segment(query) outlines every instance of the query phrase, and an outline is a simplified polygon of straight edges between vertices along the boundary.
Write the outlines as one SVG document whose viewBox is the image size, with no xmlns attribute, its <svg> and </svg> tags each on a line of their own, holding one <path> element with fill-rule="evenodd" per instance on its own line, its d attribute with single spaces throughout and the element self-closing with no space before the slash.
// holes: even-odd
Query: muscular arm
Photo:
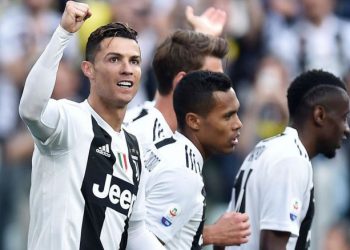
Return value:
<svg viewBox="0 0 350 250">
<path fill-rule="evenodd" d="M 291 233 L 288 232 L 278 231 L 266 230 L 261 230 L 260 235 L 260 250 L 286 250 L 286 246 Z"/>
<path fill-rule="evenodd" d="M 203 232 L 203 240 L 205 245 L 213 244 L 217 246 L 224 246 L 239 245 L 247 242 L 250 234 L 250 226 L 248 220 L 248 215 L 246 214 L 231 212 L 227 212 L 219 218 L 219 220 L 214 224 L 205 226 Z"/>
</svg>

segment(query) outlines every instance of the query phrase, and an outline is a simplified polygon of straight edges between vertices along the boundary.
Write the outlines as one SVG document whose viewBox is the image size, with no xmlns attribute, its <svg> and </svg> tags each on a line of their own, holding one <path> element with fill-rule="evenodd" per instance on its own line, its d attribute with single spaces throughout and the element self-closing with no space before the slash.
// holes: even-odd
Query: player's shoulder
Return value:
<svg viewBox="0 0 350 250">
<path fill-rule="evenodd" d="M 155 131 L 152 131 L 158 127 L 155 128 L 155 123 L 160 124 L 161 128 L 169 125 L 165 124 L 164 119 L 161 113 L 154 107 L 146 107 L 140 108 L 142 107 L 128 111 L 127 112 L 125 117 L 124 118 L 123 123 L 123 127 L 125 127 L 129 129 L 129 131 L 133 132 L 137 135 L 142 134 L 143 137 L 147 137 L 152 135 Z"/>
<path fill-rule="evenodd" d="M 146 168 L 150 171 L 152 176 L 163 176 L 172 173 L 176 173 L 177 176 L 181 176 L 180 178 L 190 179 L 194 181 L 201 180 L 201 175 L 203 164 L 203 159 L 200 153 L 190 141 L 182 135 L 176 132 L 173 136 L 161 139 L 154 143 L 149 149 L 146 153 L 145 160 L 145 164 Z"/>
<path fill-rule="evenodd" d="M 136 121 L 140 119 L 144 120 L 146 119 L 141 119 L 147 116 L 148 118 L 149 116 L 149 115 L 154 113 L 153 109 L 154 109 L 155 102 L 153 101 L 147 101 L 141 105 L 139 105 L 130 109 L 128 109 L 123 120 L 123 124 L 124 126 L 128 126 Z"/>
<path fill-rule="evenodd" d="M 171 158 L 175 157 L 180 154 L 179 150 L 181 143 L 173 136 L 168 137 L 159 139 L 153 143 L 153 149 L 157 151 L 159 156 L 165 159 L 167 158 Z"/>
<path fill-rule="evenodd" d="M 135 133 L 141 140 L 142 137 L 142 144 L 146 143 L 146 144 L 157 141 L 164 138 L 171 137 L 173 134 L 173 132 L 169 126 L 162 113 L 156 108 L 152 106 L 146 106 L 145 108 L 139 109 L 135 117 L 135 113 L 133 110 L 134 116 L 130 115 L 125 119 L 123 123 L 123 127 L 126 127 L 130 131 Z"/>
<path fill-rule="evenodd" d="M 179 154 L 179 151 L 175 148 L 177 148 L 177 144 L 176 139 L 172 136 L 164 138 L 161 138 L 155 141 L 153 141 L 144 146 L 144 153 L 145 165 L 147 169 L 151 172 L 152 172 L 154 168 L 162 164 L 169 166 L 168 162 L 172 163 L 174 162 L 173 158 L 174 154 Z M 180 159 L 178 159 L 179 161 L 180 163 Z"/>
<path fill-rule="evenodd" d="M 160 153 L 161 157 L 165 159 L 168 159 L 173 162 L 177 164 L 187 166 L 186 164 L 198 163 L 200 166 L 203 164 L 203 160 L 202 156 L 199 151 L 190 140 L 180 133 L 176 131 L 173 136 L 160 140 L 154 144 L 155 146 Z M 178 164 L 181 162 L 182 164 Z"/>
<path fill-rule="evenodd" d="M 298 136 L 298 132 L 294 128 L 288 127 L 285 130 L 285 131 L 275 136 L 261 141 L 257 145 L 255 149 L 259 149 L 267 152 L 264 155 L 269 156 L 276 158 L 284 158 L 299 157 L 304 158 L 308 161 L 308 156 L 306 150 L 300 140 Z"/>
<path fill-rule="evenodd" d="M 63 108 L 68 110 L 73 111 L 77 109 L 81 110 L 84 109 L 84 103 L 86 102 L 79 102 L 67 99 L 62 99 L 56 100 L 50 99 L 50 102 L 57 102 L 58 105 Z"/>
<path fill-rule="evenodd" d="M 178 139 L 173 136 L 169 136 L 171 137 L 162 138 L 152 143 L 152 146 L 148 148 L 148 154 L 150 153 L 157 158 L 157 164 L 159 163 L 164 164 L 168 167 L 173 166 L 177 166 L 181 165 L 182 162 L 184 162 L 184 147 L 185 149 L 183 142 L 178 140 Z"/>
</svg>

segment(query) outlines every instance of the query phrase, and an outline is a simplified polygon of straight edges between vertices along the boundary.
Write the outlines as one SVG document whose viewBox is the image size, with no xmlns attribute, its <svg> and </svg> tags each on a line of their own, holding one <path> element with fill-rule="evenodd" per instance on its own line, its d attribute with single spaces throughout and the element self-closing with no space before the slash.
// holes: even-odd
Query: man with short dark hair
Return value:
<svg viewBox="0 0 350 250">
<path fill-rule="evenodd" d="M 308 249 L 310 245 L 310 229 L 314 211 L 313 171 L 310 160 L 319 153 L 331 159 L 335 156 L 337 148 L 341 147 L 341 141 L 349 136 L 350 131 L 348 122 L 349 108 L 349 97 L 344 83 L 332 74 L 321 70 L 312 70 L 299 75 L 290 85 L 287 95 L 290 120 L 289 125 L 284 132 L 274 137 L 266 139 L 258 143 L 251 153 L 247 156 L 236 178 L 229 207 L 229 211 L 236 211 L 247 212 L 251 222 L 252 234 L 248 243 L 237 247 L 230 247 L 226 249 L 245 249 L 249 250 L 268 249 Z"/>
<path fill-rule="evenodd" d="M 35 149 L 33 155 L 32 182 L 30 198 L 30 221 L 28 249 L 125 249 L 128 242 L 128 249 L 140 249 L 140 243 L 143 249 L 159 249 L 163 248 L 156 238 L 145 229 L 142 218 L 142 207 L 137 210 L 134 204 L 137 200 L 139 206 L 143 206 L 142 193 L 144 187 L 139 185 L 143 161 L 136 137 L 122 129 L 121 125 L 127 106 L 138 90 L 141 73 L 140 64 L 141 58 L 140 49 L 136 39 L 137 33 L 131 28 L 121 23 L 113 23 L 100 27 L 90 35 L 86 48 L 86 60 L 82 62 L 81 67 L 84 74 L 90 81 L 90 93 L 87 100 L 81 103 L 64 100 L 52 100 L 51 97 L 60 60 L 64 50 L 73 33 L 77 32 L 91 13 L 88 4 L 68 1 L 60 23 L 47 47 L 32 69 L 27 78 L 19 109 L 22 118 L 28 127 L 35 141 Z M 132 212 L 134 221 L 129 218 Z M 128 241 L 128 236 L 133 239 Z"/>
<path fill-rule="evenodd" d="M 173 99 L 178 126 L 178 130 L 170 137 L 159 140 L 150 148 L 146 166 L 151 170 L 146 185 L 146 197 L 147 227 L 165 245 L 166 249 L 200 249 L 203 243 L 202 235 L 205 218 L 205 190 L 202 175 L 203 161 L 215 153 L 232 153 L 238 142 L 239 131 L 242 126 L 238 116 L 239 102 L 232 87 L 232 82 L 225 74 L 206 71 L 195 71 L 187 74 L 182 78 L 175 89 Z M 249 232 L 248 224 L 238 223 L 241 227 L 242 239 L 248 240 L 247 236 Z"/>
</svg>

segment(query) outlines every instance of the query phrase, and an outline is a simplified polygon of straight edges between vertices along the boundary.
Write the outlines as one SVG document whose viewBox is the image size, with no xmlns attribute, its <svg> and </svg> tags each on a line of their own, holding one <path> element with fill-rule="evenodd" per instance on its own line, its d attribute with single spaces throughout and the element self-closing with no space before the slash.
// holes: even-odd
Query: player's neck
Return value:
<svg viewBox="0 0 350 250">
<path fill-rule="evenodd" d="M 193 144 L 198 150 L 202 156 L 204 160 L 205 160 L 210 157 L 210 153 L 205 150 L 201 141 L 191 129 L 187 127 L 183 128 L 185 129 L 178 129 L 178 131 L 191 141 Z"/>
<path fill-rule="evenodd" d="M 290 126 L 297 130 L 299 138 L 306 150 L 310 159 L 311 159 L 316 155 L 315 151 L 315 146 L 314 137 L 313 133 L 310 133 L 310 128 L 308 128 L 305 124 L 303 125 L 298 125 L 294 123 L 295 124 L 291 124 Z"/>
<path fill-rule="evenodd" d="M 173 132 L 175 132 L 177 128 L 177 124 L 176 115 L 173 106 L 172 94 L 171 96 L 164 96 L 158 95 L 156 99 L 155 108 L 157 108 L 162 114 L 167 123 Z"/>
<path fill-rule="evenodd" d="M 120 108 L 112 107 L 111 105 L 107 105 L 101 102 L 97 102 L 97 101 L 89 97 L 88 102 L 93 109 L 108 125 L 112 127 L 113 130 L 119 132 L 121 129 L 121 125 L 125 115 L 126 109 L 126 107 L 122 108 Z"/>
</svg>

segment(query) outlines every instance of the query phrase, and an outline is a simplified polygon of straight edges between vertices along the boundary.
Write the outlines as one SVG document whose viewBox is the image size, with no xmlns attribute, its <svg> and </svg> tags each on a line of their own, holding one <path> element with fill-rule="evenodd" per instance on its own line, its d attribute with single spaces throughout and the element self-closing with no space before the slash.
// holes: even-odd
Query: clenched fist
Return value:
<svg viewBox="0 0 350 250">
<path fill-rule="evenodd" d="M 89 8 L 88 4 L 71 1 L 67 1 L 60 25 L 67 31 L 71 33 L 74 33 L 79 30 L 82 25 L 86 19 L 90 17 L 92 14 Z"/>
</svg>

